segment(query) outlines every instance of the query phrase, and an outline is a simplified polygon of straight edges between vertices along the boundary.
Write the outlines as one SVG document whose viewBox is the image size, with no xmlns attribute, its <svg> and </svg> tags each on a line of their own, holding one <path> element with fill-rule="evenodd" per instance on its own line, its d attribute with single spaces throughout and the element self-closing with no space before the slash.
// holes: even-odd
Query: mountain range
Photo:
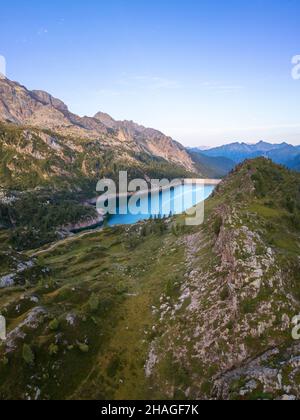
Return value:
<svg viewBox="0 0 300 420">
<path fill-rule="evenodd" d="M 96 400 L 192 400 L 196 399 L 253 400 L 300 400 L 300 344 L 292 335 L 294 317 L 300 313 L 300 174 L 271 161 L 277 160 L 296 169 L 300 168 L 299 148 L 285 144 L 275 145 L 261 142 L 256 145 L 236 144 L 208 150 L 186 149 L 176 141 L 156 130 L 143 127 L 131 121 L 117 121 L 101 111 L 93 117 L 80 117 L 70 112 L 64 103 L 43 91 L 30 91 L 16 82 L 0 78 L 0 312 L 7 324 L 7 339 L 0 342 L 0 399 L 55 400 L 91 399 Z M 224 177 L 205 204 L 204 224 L 197 226 L 186 226 L 185 215 L 152 219 L 129 226 L 99 227 L 100 220 L 92 201 L 96 183 L 101 176 L 117 180 L 119 170 L 127 170 L 131 178 Z"/>
<path fill-rule="evenodd" d="M 178 143 L 156 130 L 148 129 L 129 121 L 119 122 L 114 120 L 106 114 L 100 112 L 93 117 L 80 117 L 70 112 L 65 104 L 44 91 L 35 90 L 31 92 L 23 86 L 7 79 L 0 79 L 0 121 L 20 126 L 24 126 L 50 130 L 58 134 L 93 141 L 100 141 L 107 147 L 116 147 L 121 146 L 125 151 L 139 153 L 147 153 L 153 156 L 161 158 L 184 167 L 189 170 L 193 170 L 193 162 L 184 148 Z"/>
<path fill-rule="evenodd" d="M 239 143 L 238 142 L 214 148 L 206 149 L 199 148 L 191 149 L 194 153 L 215 158 L 225 158 L 230 160 L 235 164 L 240 163 L 247 159 L 252 159 L 258 157 L 263 157 L 268 158 L 279 164 L 282 164 L 290 168 L 297 168 L 297 159 L 300 159 L 300 146 L 294 146 L 284 142 L 280 144 L 273 144 L 261 141 L 256 144 Z"/>
<path fill-rule="evenodd" d="M 256 144 L 234 143 L 215 148 L 186 148 L 176 141 L 157 130 L 150 128 L 146 128 L 132 121 L 116 121 L 109 115 L 103 112 L 98 112 L 92 117 L 81 117 L 69 111 L 68 106 L 48 93 L 40 90 L 30 90 L 18 83 L 5 78 L 0 78 L 0 119 L 2 131 L 11 131 L 12 127 L 18 127 L 19 137 L 23 138 L 22 144 L 23 150 L 20 154 L 20 141 L 14 152 L 19 153 L 17 166 L 7 158 L 6 163 L 5 173 L 11 172 L 13 177 L 22 167 L 21 161 L 26 157 L 33 159 L 39 169 L 35 172 L 42 173 L 41 164 L 43 160 L 60 160 L 63 167 L 70 162 L 69 154 L 78 155 L 71 158 L 71 167 L 81 153 L 83 159 L 81 171 L 84 179 L 87 173 L 91 174 L 90 178 L 96 177 L 101 163 L 99 159 L 101 155 L 111 153 L 110 161 L 119 165 L 122 161 L 126 167 L 131 162 L 130 167 L 138 168 L 138 172 L 147 178 L 149 174 L 145 173 L 145 167 L 152 161 L 159 165 L 172 164 L 175 170 L 174 175 L 182 175 L 183 170 L 191 175 L 209 178 L 221 178 L 228 174 L 237 164 L 245 160 L 263 156 L 271 159 L 276 163 L 283 164 L 292 169 L 299 170 L 300 146 L 293 146 L 286 143 L 278 144 L 272 144 L 262 141 Z M 51 177 L 51 171 L 54 177 L 59 179 L 59 174 L 64 175 L 64 170 L 58 165 L 53 165 L 51 169 L 43 174 L 44 182 Z M 2 139 L 0 146 L 5 149 L 9 145 Z M 11 142 L 9 147 L 11 154 L 15 145 Z M 48 153 L 41 153 L 41 149 L 47 147 Z M 20 179 L 24 186 L 23 177 L 26 172 L 25 170 Z M 38 175 L 39 185 L 44 184 Z M 5 174 L 4 186 L 8 178 Z M 145 166 L 145 158 L 148 162 Z M 74 176 L 69 175 L 69 179 Z"/>
<path fill-rule="evenodd" d="M 152 179 L 198 177 L 220 178 L 228 172 L 227 166 L 223 168 L 219 158 L 207 158 L 200 160 L 198 156 L 194 156 L 179 143 L 155 129 L 146 128 L 131 121 L 117 121 L 107 114 L 99 112 L 93 117 L 80 117 L 69 111 L 68 107 L 60 100 L 41 90 L 30 90 L 18 83 L 2 77 L 0 83 L 0 226 L 14 228 L 11 239 L 16 247 L 22 249 L 47 243 L 77 228 L 97 225 L 101 221 L 90 201 L 95 197 L 96 184 L 100 178 L 105 177 L 118 181 L 119 170 L 127 170 L 129 179 L 142 178 L 148 181 Z"/>
</svg>

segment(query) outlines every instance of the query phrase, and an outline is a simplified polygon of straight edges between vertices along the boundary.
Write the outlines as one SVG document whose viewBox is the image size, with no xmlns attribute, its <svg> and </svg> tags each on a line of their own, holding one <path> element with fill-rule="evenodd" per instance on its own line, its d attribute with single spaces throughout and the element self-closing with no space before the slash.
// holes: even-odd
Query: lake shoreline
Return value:
<svg viewBox="0 0 300 420">
<path fill-rule="evenodd" d="M 150 193 L 155 193 L 162 192 L 171 187 L 169 185 L 165 187 L 156 188 L 152 189 L 150 185 L 148 190 L 144 190 L 132 192 L 127 192 L 108 195 L 107 194 L 106 199 L 112 199 L 129 198 L 138 195 L 142 196 L 147 195 Z M 171 188 L 186 184 L 186 185 L 195 184 L 211 186 L 215 186 L 219 185 L 222 181 L 222 179 L 212 179 L 192 178 L 187 178 L 173 184 Z M 98 200 L 100 196 L 87 201 L 88 205 L 96 205 Z"/>
<path fill-rule="evenodd" d="M 87 224 L 76 229 L 71 230 L 69 225 L 67 230 L 64 226 L 60 231 L 63 237 L 54 242 L 47 247 L 46 246 L 38 251 L 32 249 L 28 254 L 29 256 L 34 257 L 44 253 L 49 252 L 57 247 L 61 244 L 70 241 L 75 240 L 83 236 L 99 232 L 105 227 L 112 228 L 114 225 L 107 224 L 110 216 L 103 214 L 99 214 L 99 218 L 97 223 Z M 195 184 L 207 186 L 215 186 L 219 184 L 222 180 L 204 179 L 188 179 L 190 180 L 185 180 L 187 185 Z M 147 221 L 149 219 L 143 219 L 131 224 L 133 224 Z M 135 194 L 141 194 L 142 197 L 142 192 L 135 193 L 131 193 L 127 197 L 131 197 Z M 161 188 L 155 192 L 162 192 L 167 188 Z M 96 205 L 96 198 L 93 204 L 89 200 L 89 205 Z M 183 185 L 183 180 L 182 183 L 178 182 L 175 186 Z M 144 192 L 147 194 L 150 192 Z"/>
</svg>

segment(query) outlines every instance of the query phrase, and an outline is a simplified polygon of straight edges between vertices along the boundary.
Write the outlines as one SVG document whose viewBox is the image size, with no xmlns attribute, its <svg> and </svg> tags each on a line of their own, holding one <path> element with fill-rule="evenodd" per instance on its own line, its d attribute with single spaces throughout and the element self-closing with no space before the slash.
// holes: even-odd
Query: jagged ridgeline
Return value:
<svg viewBox="0 0 300 420">
<path fill-rule="evenodd" d="M 34 163 L 33 168 L 34 175 L 39 175 L 38 181 L 43 184 L 49 182 L 49 177 L 56 179 L 63 175 L 71 180 L 80 176 L 89 179 L 99 172 L 108 177 L 113 171 L 113 165 L 126 164 L 126 168 L 131 167 L 138 168 L 141 174 L 149 162 L 156 169 L 156 165 L 171 164 L 176 169 L 181 168 L 188 172 L 195 172 L 193 161 L 183 146 L 159 131 L 141 126 L 131 121 L 116 121 L 106 114 L 98 113 L 93 117 L 80 117 L 70 112 L 63 102 L 42 91 L 31 91 L 17 83 L 6 79 L 0 79 L 0 121 L 20 127 L 27 127 L 27 130 L 19 130 L 9 133 L 2 127 L 3 142 L 4 152 L 19 152 L 19 155 L 32 159 Z M 16 162 L 11 162 L 8 156 L 8 175 L 10 167 L 14 170 L 18 166 Z M 44 162 L 50 159 L 49 164 Z"/>
<path fill-rule="evenodd" d="M 204 177 L 214 177 L 225 176 L 231 163 L 222 159 L 199 157 L 194 161 L 193 157 L 181 144 L 157 130 L 141 126 L 131 121 L 117 121 L 103 112 L 99 112 L 93 117 L 80 117 L 70 112 L 66 104 L 43 91 L 31 91 L 18 83 L 5 78 L 0 80 L 0 121 L 7 124 L 0 126 L 1 163 L 1 186 L 23 189 L 29 187 L 49 185 L 59 187 L 85 187 L 97 175 L 114 176 L 117 169 L 124 167 L 131 172 L 132 177 L 141 176 L 172 177 L 196 175 Z"/>
<path fill-rule="evenodd" d="M 95 193 L 97 181 L 104 176 L 113 179 L 118 182 L 118 175 L 120 170 L 127 170 L 131 179 L 138 178 L 186 177 L 196 175 L 196 170 L 190 170 L 145 152 L 136 152 L 120 146 L 110 147 L 104 142 L 98 139 L 92 140 L 64 136 L 47 130 L 32 128 L 27 128 L 0 123 L 0 184 L 2 188 L 23 191 L 36 188 L 45 188 L 57 190 L 65 190 L 79 192 L 84 192 L 87 196 Z"/>
<path fill-rule="evenodd" d="M 292 318 L 300 312 L 299 244 L 300 240 L 300 176 L 263 158 L 242 164 L 220 184 L 207 202 L 205 224 L 197 227 L 185 227 L 184 216 L 163 220 L 154 220 L 130 227 L 120 227 L 65 240 L 38 252 L 27 254 L 26 267 L 19 264 L 19 270 L 34 270 L 34 281 L 30 283 L 30 275 L 25 285 L 14 279 L 3 269 L 1 274 L 16 285 L 1 290 L 0 304 L 8 325 L 8 340 L 0 347 L 0 398 L 73 399 L 145 399 L 158 398 L 291 399 L 300 398 L 300 343 L 292 339 Z"/>
<path fill-rule="evenodd" d="M 93 117 L 80 117 L 70 112 L 67 106 L 61 101 L 42 91 L 31 91 L 16 82 L 1 77 L 0 82 L 0 226 L 8 229 L 10 244 L 17 250 L 35 248 L 55 240 L 69 232 L 72 228 L 93 226 L 99 222 L 99 218 L 94 207 L 88 205 L 89 199 L 95 198 L 97 181 L 104 177 L 112 179 L 118 183 L 120 171 L 127 170 L 129 180 L 139 178 L 148 179 L 203 177 L 223 176 L 227 169 L 218 170 L 223 163 L 213 159 L 196 162 L 183 146 L 159 131 L 141 126 L 131 121 L 116 121 L 108 115 L 100 112 Z"/>
</svg>

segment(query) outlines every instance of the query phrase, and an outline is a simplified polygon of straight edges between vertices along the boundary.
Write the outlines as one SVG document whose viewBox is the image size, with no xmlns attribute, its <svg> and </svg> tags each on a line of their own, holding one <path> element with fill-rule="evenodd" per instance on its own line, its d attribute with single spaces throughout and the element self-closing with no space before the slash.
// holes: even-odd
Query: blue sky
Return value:
<svg viewBox="0 0 300 420">
<path fill-rule="evenodd" d="M 64 100 L 72 111 L 81 115 L 92 115 L 101 110 L 118 119 L 129 119 L 161 130 L 186 145 L 213 145 L 240 140 L 251 142 L 262 139 L 275 142 L 284 141 L 300 144 L 300 82 L 291 77 L 292 57 L 300 54 L 300 0 L 158 0 L 47 0 L 13 0 L 1 3 L 0 22 L 0 55 L 5 56 L 7 63 L 7 76 L 33 89 L 43 89 Z"/>
</svg>

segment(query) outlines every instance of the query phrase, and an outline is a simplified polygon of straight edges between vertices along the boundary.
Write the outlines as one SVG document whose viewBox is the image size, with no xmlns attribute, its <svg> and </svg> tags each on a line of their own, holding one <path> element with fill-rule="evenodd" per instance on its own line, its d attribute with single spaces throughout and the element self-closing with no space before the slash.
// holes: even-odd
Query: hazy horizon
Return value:
<svg viewBox="0 0 300 420">
<path fill-rule="evenodd" d="M 103 109 L 99 109 L 94 113 L 90 115 L 83 113 L 78 113 L 79 116 L 84 117 L 93 117 L 97 112 L 101 112 L 109 114 L 114 119 L 122 121 L 126 120 L 135 122 L 148 128 L 152 128 L 162 132 L 162 133 L 171 137 L 183 145 L 188 148 L 213 148 L 234 143 L 243 143 L 253 145 L 262 141 L 273 144 L 287 143 L 293 145 L 300 145 L 300 123 L 299 126 L 299 134 L 294 134 L 286 137 L 295 137 L 295 140 L 288 141 L 284 137 L 279 135 L 271 137 L 259 137 L 249 136 L 243 138 L 241 133 L 240 137 L 237 137 L 235 133 L 239 131 L 238 129 L 232 131 L 232 137 L 227 136 L 223 141 L 219 140 L 224 134 L 220 133 L 220 136 L 211 134 L 212 141 L 208 140 L 211 136 L 207 135 L 203 137 L 204 141 L 197 141 L 197 139 L 189 141 L 188 138 L 194 136 L 185 134 L 185 141 L 171 134 L 172 129 L 165 130 L 153 125 L 144 123 L 133 118 L 117 118 Z M 22 81 L 10 79 L 9 75 L 6 77 L 11 80 L 19 83 L 29 89 Z M 63 99 L 60 95 L 56 95 L 52 92 L 46 91 L 50 94 L 58 99 Z M 65 102 L 71 112 L 76 113 L 72 107 L 73 105 Z M 32 90 L 46 90 L 37 86 L 29 88 Z M 282 129 L 284 127 L 276 127 Z M 268 130 L 265 127 L 264 130 Z M 297 141 L 296 136 L 299 140 Z"/>
</svg>

